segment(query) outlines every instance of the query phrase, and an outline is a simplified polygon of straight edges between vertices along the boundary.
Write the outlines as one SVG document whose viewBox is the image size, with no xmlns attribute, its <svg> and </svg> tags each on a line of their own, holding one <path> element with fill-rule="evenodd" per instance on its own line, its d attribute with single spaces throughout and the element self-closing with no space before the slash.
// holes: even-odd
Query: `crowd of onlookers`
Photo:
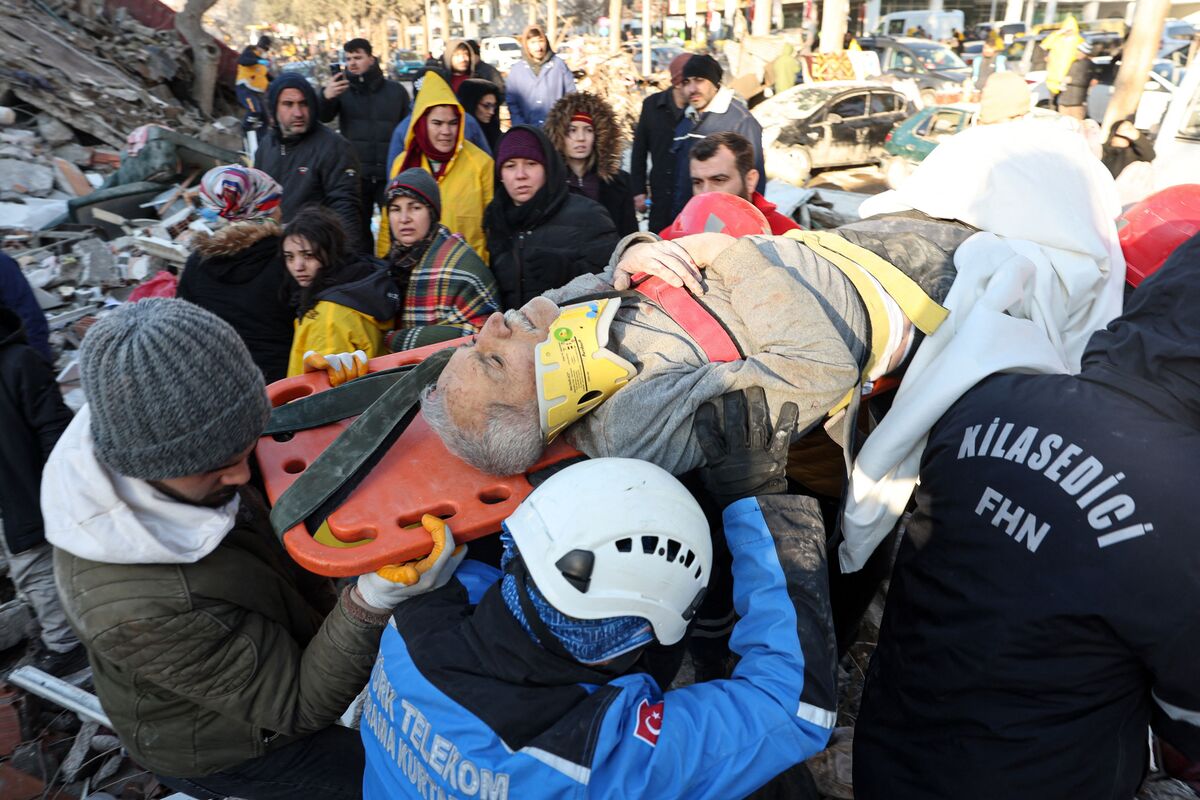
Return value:
<svg viewBox="0 0 1200 800">
<path fill-rule="evenodd" d="M 245 50 L 239 91 L 248 112 L 264 123 L 252 170 L 231 165 L 206 175 L 203 199 L 229 224 L 195 248 L 179 293 L 209 308 L 241 330 L 270 380 L 303 371 L 306 352 L 361 352 L 363 358 L 474 332 L 492 311 L 516 308 L 542 292 L 604 267 L 618 239 L 639 229 L 639 215 L 647 216 L 650 231 L 665 230 L 695 191 L 736 194 L 761 209 L 777 234 L 797 226 L 766 201 L 760 125 L 723 82 L 722 68 L 712 56 L 684 54 L 670 62 L 671 86 L 646 98 L 631 143 L 605 98 L 577 90 L 569 67 L 553 52 L 542 28 L 531 24 L 521 36 L 524 57 L 504 77 L 481 59 L 474 41 L 449 39 L 445 51 L 414 84 L 415 98 L 401 83 L 385 77 L 367 39 L 352 39 L 345 44 L 342 66 L 319 90 L 295 72 L 263 82 L 268 38 Z M 226 290 L 248 281 L 249 264 L 261 266 L 252 290 Z M 501 133 L 501 108 L 506 106 L 511 126 Z M 632 145 L 630 171 L 621 163 Z"/>
</svg>

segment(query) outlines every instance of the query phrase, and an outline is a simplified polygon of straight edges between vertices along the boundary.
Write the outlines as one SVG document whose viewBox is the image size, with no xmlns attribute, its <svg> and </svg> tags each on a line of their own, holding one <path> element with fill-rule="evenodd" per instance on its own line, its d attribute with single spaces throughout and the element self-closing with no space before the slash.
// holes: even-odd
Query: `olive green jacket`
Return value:
<svg viewBox="0 0 1200 800">
<path fill-rule="evenodd" d="M 87 649 L 100 702 L 131 756 L 144 766 L 166 776 L 195 777 L 228 768 L 334 723 L 365 685 L 377 653 L 383 622 L 348 607 L 348 597 L 336 598 L 329 582 L 304 573 L 289 559 L 271 529 L 261 499 L 245 489 L 235 527 L 212 552 L 195 563 L 120 565 L 86 560 L 55 548 L 56 581 L 69 619 Z"/>
</svg>

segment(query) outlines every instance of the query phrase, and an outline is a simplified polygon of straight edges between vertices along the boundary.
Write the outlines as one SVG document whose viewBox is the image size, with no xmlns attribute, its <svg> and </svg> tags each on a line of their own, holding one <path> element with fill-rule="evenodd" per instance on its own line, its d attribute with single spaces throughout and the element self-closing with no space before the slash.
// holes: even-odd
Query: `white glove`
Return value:
<svg viewBox="0 0 1200 800">
<path fill-rule="evenodd" d="M 441 588 L 448 582 L 466 555 L 466 546 L 456 547 L 449 527 L 440 518 L 426 514 L 421 523 L 433 540 L 433 548 L 428 556 L 419 560 L 400 565 L 384 567 L 375 572 L 359 576 L 357 586 L 359 593 L 368 605 L 380 609 L 392 609 L 408 598 Z"/>
</svg>

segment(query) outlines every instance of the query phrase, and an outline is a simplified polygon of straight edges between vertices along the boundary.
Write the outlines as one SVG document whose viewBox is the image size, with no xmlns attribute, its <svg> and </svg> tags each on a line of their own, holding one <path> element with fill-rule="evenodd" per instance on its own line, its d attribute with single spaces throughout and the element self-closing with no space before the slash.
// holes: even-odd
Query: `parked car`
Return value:
<svg viewBox="0 0 1200 800">
<path fill-rule="evenodd" d="M 321 74 L 321 66 L 318 62 L 310 60 L 303 60 L 289 62 L 280 66 L 280 72 L 297 72 L 301 74 L 315 87 L 319 87 L 326 76 Z"/>
<path fill-rule="evenodd" d="M 763 128 L 764 161 L 767 175 L 801 187 L 815 170 L 876 162 L 884 155 L 884 140 L 895 125 L 913 113 L 915 107 L 903 94 L 881 82 L 832 81 L 798 85 L 759 104 L 752 112 Z"/>
<path fill-rule="evenodd" d="M 1027 27 L 1024 22 L 993 21 L 978 24 L 973 31 L 974 38 L 984 40 L 990 37 L 995 31 L 1005 43 L 1011 42 L 1013 38 L 1026 33 Z"/>
<path fill-rule="evenodd" d="M 876 36 L 908 36 L 918 28 L 922 28 L 931 40 L 946 40 L 952 38 L 954 31 L 964 31 L 964 12 L 960 10 L 939 11 L 923 10 L 909 10 L 890 13 L 882 16 L 872 32 Z"/>
<path fill-rule="evenodd" d="M 1174 94 L 1155 141 L 1156 158 L 1153 163 L 1155 191 L 1183 183 L 1200 183 L 1200 70 L 1192 69 L 1185 77 L 1182 84 Z"/>
<path fill-rule="evenodd" d="M 392 55 L 392 71 L 396 80 L 405 81 L 413 81 L 418 79 L 425 73 L 425 59 L 415 52 L 410 50 L 396 50 Z"/>
<path fill-rule="evenodd" d="M 1164 76 L 1159 70 L 1160 65 L 1156 65 L 1147 75 L 1147 80 L 1134 117 L 1134 124 L 1138 129 L 1152 134 L 1157 133 L 1159 127 L 1178 87 L 1170 80 L 1171 68 L 1169 64 L 1165 65 L 1168 75 Z M 1091 87 L 1088 92 L 1087 103 L 1087 114 L 1091 119 L 1102 121 L 1114 89 L 1112 84 L 1101 83 Z"/>
<path fill-rule="evenodd" d="M 940 94 L 957 94 L 961 96 L 964 82 L 971 77 L 971 69 L 949 47 L 936 42 L 906 37 L 873 37 L 858 40 L 862 49 L 876 52 L 879 56 L 881 69 L 884 74 L 915 80 L 919 86 L 922 103 L 927 106 L 935 104 Z"/>
<path fill-rule="evenodd" d="M 889 188 L 897 189 L 919 164 L 944 140 L 976 124 L 979 110 L 979 104 L 965 102 L 924 108 L 899 124 L 886 137 L 884 146 L 885 156 L 882 161 L 882 168 Z M 1078 122 L 1048 109 L 1035 108 L 1030 111 L 1034 119 L 1078 130 Z"/>
<path fill-rule="evenodd" d="M 507 73 L 523 56 L 522 48 L 517 39 L 511 36 L 494 36 L 482 39 L 480 43 L 480 55 L 482 60 L 494 66 L 502 72 Z"/>
</svg>

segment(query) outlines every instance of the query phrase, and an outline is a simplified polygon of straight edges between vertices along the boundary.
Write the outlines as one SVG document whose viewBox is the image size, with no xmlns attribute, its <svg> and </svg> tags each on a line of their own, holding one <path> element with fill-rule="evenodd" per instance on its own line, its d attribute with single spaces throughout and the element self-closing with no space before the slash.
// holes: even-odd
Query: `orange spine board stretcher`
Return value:
<svg viewBox="0 0 1200 800">
<path fill-rule="evenodd" d="M 419 414 L 379 462 L 326 521 L 333 537 L 352 546 L 336 547 L 317 542 L 302 523 L 283 533 L 283 543 L 290 556 L 308 571 L 331 577 L 350 577 L 423 557 L 431 551 L 432 541 L 419 522 L 426 512 L 446 520 L 458 544 L 499 532 L 502 523 L 533 489 L 524 475 L 498 477 L 475 470 L 450 453 Z M 273 505 L 304 470 L 355 418 L 349 418 L 323 426 L 280 436 L 262 436 L 255 451 L 269 500 Z M 272 408 L 330 388 L 325 371 L 316 371 L 273 383 L 267 389 Z M 465 343 L 467 337 L 373 359 L 368 364 L 370 373 L 419 362 L 436 351 Z M 580 454 L 560 439 L 550 446 L 531 472 Z"/>
</svg>

